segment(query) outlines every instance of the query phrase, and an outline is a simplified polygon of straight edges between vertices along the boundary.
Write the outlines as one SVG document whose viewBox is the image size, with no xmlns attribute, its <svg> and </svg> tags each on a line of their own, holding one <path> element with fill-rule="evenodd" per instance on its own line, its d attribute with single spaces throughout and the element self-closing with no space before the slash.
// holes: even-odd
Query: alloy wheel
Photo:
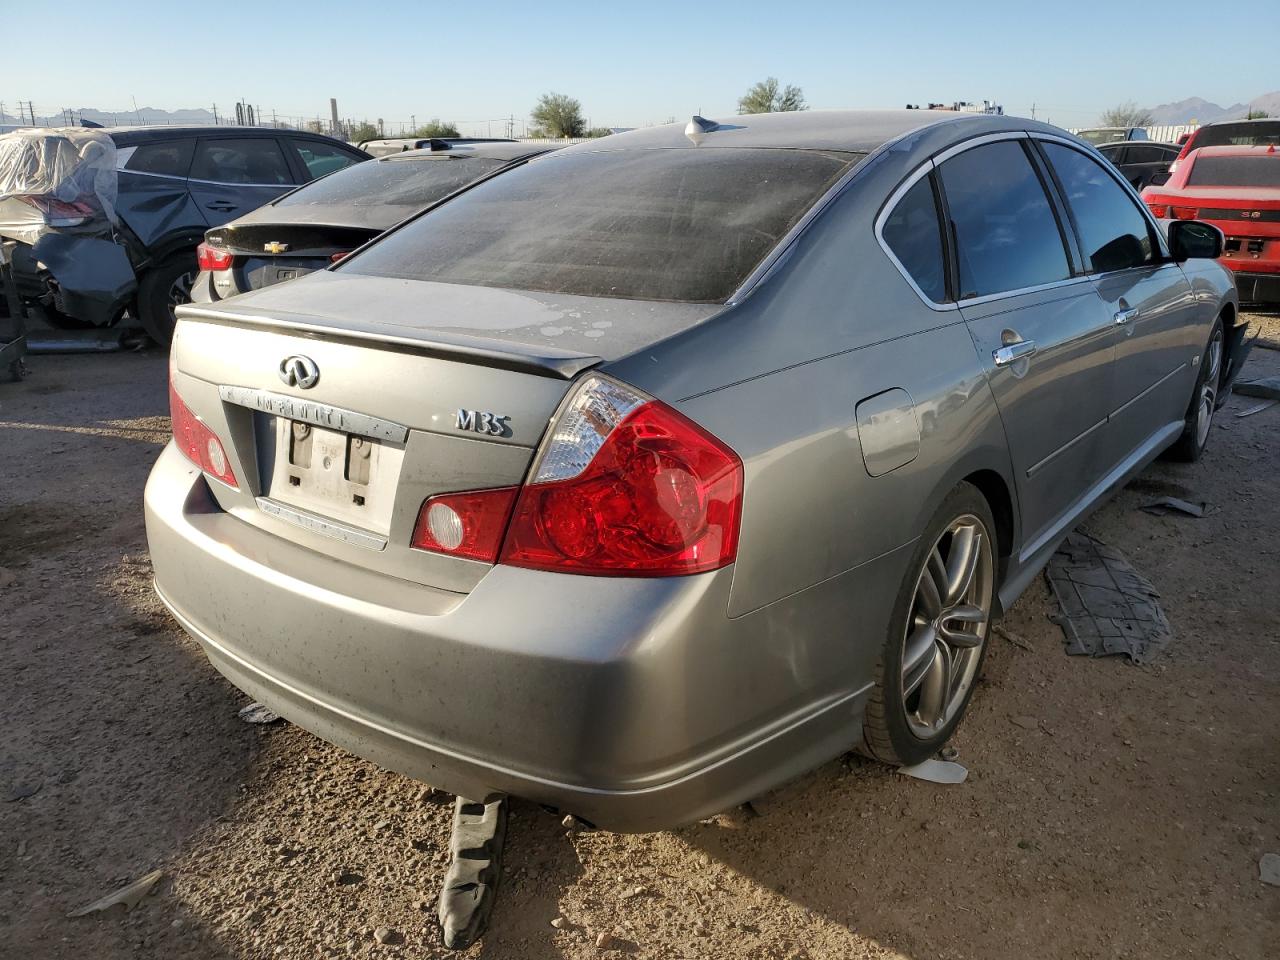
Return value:
<svg viewBox="0 0 1280 960">
<path fill-rule="evenodd" d="M 902 701 L 911 733 L 923 740 L 934 736 L 954 717 L 964 703 L 977 672 L 990 623 L 994 581 L 992 539 L 983 522 L 971 513 L 955 519 L 933 545 L 918 576 L 903 649 L 901 676 Z"/>
<path fill-rule="evenodd" d="M 1203 381 L 1201 385 L 1196 417 L 1196 438 L 1197 448 L 1206 445 L 1214 414 L 1220 377 L 1221 360 L 1223 353 L 1223 330 L 1219 327 L 1215 327 L 1214 333 L 1206 351 Z"/>
<path fill-rule="evenodd" d="M 195 271 L 188 271 L 175 278 L 167 292 L 166 303 L 171 319 L 176 323 L 176 308 L 191 301 L 191 294 L 196 275 Z"/>
</svg>

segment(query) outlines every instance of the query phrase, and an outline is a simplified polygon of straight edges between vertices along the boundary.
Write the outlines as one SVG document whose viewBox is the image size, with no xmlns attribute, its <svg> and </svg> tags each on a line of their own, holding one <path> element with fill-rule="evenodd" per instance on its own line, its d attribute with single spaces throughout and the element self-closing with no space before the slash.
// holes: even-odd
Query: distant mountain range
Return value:
<svg viewBox="0 0 1280 960">
<path fill-rule="evenodd" d="M 1251 111 L 1262 111 L 1273 117 L 1280 117 L 1280 91 L 1260 95 L 1247 103 L 1238 103 L 1225 107 L 1198 97 L 1193 97 L 1173 103 L 1162 104 L 1150 109 L 1155 125 L 1180 125 L 1194 122 L 1202 124 L 1218 120 L 1243 118 Z"/>
<path fill-rule="evenodd" d="M 146 107 L 136 110 L 106 111 L 95 108 L 79 107 L 69 109 L 72 125 L 78 125 L 81 118 L 106 126 L 147 124 L 151 125 L 166 124 L 173 125 L 206 125 L 214 123 L 214 115 L 211 110 L 203 108 L 168 110 Z M 36 115 L 36 126 L 68 126 L 68 114 L 59 113 L 45 116 Z M 0 115 L 0 124 L 28 124 L 30 120 L 28 116 L 18 117 L 9 109 Z M 221 123 L 234 122 L 234 104 L 227 112 L 219 110 L 218 119 Z"/>
</svg>

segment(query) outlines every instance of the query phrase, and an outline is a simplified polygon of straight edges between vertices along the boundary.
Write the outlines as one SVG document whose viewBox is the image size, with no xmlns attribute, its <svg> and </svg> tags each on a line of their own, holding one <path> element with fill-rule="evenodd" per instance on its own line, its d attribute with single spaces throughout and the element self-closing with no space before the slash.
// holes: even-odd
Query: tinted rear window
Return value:
<svg viewBox="0 0 1280 960">
<path fill-rule="evenodd" d="M 1257 145 L 1273 145 L 1280 144 L 1280 120 L 1262 123 L 1252 122 L 1233 124 L 1229 123 L 1215 124 L 1203 127 L 1193 134 L 1195 148 L 1210 146 L 1240 145 L 1244 146 Z"/>
<path fill-rule="evenodd" d="M 863 154 L 793 150 L 711 148 L 589 152 L 551 156 L 497 177 L 386 236 L 342 269 L 364 274 L 602 297 L 700 302 L 724 302 L 807 209 Z"/>
<path fill-rule="evenodd" d="M 1233 186 L 1280 187 L 1280 154 L 1264 154 L 1254 156 L 1197 156 L 1188 177 L 1187 186 Z"/>
<path fill-rule="evenodd" d="M 277 201 L 276 206 L 320 205 L 397 206 L 420 209 L 503 165 L 504 161 L 486 158 L 415 157 L 383 160 L 361 163 L 326 177 Z"/>
</svg>

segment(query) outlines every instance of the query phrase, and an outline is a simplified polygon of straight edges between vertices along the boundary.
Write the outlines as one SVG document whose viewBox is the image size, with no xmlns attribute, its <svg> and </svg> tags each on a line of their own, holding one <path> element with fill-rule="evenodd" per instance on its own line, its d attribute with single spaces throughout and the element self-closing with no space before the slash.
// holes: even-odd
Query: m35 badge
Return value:
<svg viewBox="0 0 1280 960">
<path fill-rule="evenodd" d="M 507 415 L 497 415 L 490 412 L 469 410 L 459 408 L 456 413 L 456 429 L 491 436 L 509 437 L 513 434 L 509 422 L 511 417 Z"/>
</svg>

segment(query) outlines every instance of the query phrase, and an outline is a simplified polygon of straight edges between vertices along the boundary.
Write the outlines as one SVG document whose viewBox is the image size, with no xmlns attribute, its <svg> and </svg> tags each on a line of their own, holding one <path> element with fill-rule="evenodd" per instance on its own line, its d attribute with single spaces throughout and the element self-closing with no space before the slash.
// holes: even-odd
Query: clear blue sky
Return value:
<svg viewBox="0 0 1280 960">
<path fill-rule="evenodd" d="M 218 104 L 220 112 L 241 98 L 284 116 L 328 115 L 328 97 L 337 96 L 342 117 L 385 119 L 389 127 L 435 116 L 456 121 L 483 121 L 513 114 L 523 120 L 540 93 L 552 90 L 576 96 L 595 126 L 636 126 L 691 114 L 729 115 L 747 86 L 769 75 L 801 86 L 812 108 L 897 107 L 909 102 L 995 99 L 1012 112 L 1071 126 L 1091 124 L 1101 110 L 1127 99 L 1148 106 L 1198 95 L 1226 106 L 1280 88 L 1280 0 L 1155 0 L 1146 4 L 1108 0 L 1045 3 L 1034 0 L 855 2 L 590 2 L 371 2 L 315 0 L 299 4 L 219 2 L 0 2 L 5 51 L 0 64 L 0 99 L 11 114 L 17 100 L 34 100 L 37 115 L 81 106 L 126 112 L 133 104 L 170 109 Z"/>
</svg>

